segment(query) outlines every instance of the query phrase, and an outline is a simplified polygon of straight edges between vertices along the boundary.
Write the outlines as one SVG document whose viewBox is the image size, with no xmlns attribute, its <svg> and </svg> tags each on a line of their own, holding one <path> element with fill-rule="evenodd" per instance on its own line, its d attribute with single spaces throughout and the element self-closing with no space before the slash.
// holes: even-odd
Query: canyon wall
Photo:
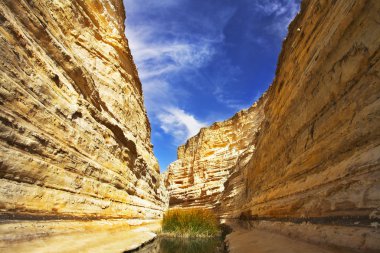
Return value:
<svg viewBox="0 0 380 253">
<path fill-rule="evenodd" d="M 263 98 L 248 109 L 239 112 L 231 118 L 223 122 L 218 122 L 207 128 L 202 128 L 198 134 L 188 140 L 185 145 L 178 147 L 178 160 L 169 165 L 165 182 L 170 195 L 170 206 L 183 208 L 190 207 L 205 207 L 212 208 L 218 205 L 221 193 L 224 191 L 224 184 L 229 177 L 238 161 L 245 157 L 250 157 L 255 149 L 254 143 L 262 121 L 264 118 L 263 108 L 267 99 Z"/>
<path fill-rule="evenodd" d="M 380 218 L 380 101 L 379 97 L 380 91 L 379 73 L 380 67 L 380 37 L 379 18 L 380 2 L 375 0 L 363 1 L 323 1 L 311 0 L 302 2 L 302 11 L 290 25 L 288 37 L 284 43 L 274 82 L 267 93 L 267 102 L 264 109 L 265 116 L 257 141 L 255 153 L 247 165 L 246 195 L 242 210 L 252 217 L 275 217 L 318 218 L 345 217 Z"/>
<path fill-rule="evenodd" d="M 122 0 L 77 0 L 69 1 L 63 0 L 45 1 L 41 0 L 25 1 L 2 0 L 0 4 L 0 56 L 1 60 L 0 83 L 0 215 L 4 217 L 43 217 L 105 218 L 160 217 L 166 206 L 166 193 L 160 178 L 158 164 L 153 154 L 150 139 L 150 126 L 144 105 L 141 84 L 124 33 L 125 12 Z"/>
<path fill-rule="evenodd" d="M 176 197 L 181 193 L 188 194 L 203 206 L 214 208 L 223 218 L 240 218 L 251 221 L 262 220 L 295 224 L 306 221 L 311 227 L 279 224 L 261 223 L 260 227 L 280 231 L 300 237 L 308 236 L 316 242 L 330 243 L 359 249 L 379 249 L 380 234 L 376 227 L 380 220 L 380 83 L 379 75 L 380 65 L 380 35 L 379 20 L 380 2 L 375 0 L 341 0 L 337 1 L 303 0 L 300 12 L 291 24 L 280 55 L 275 80 L 262 99 L 266 103 L 250 108 L 250 114 L 263 115 L 250 122 L 245 122 L 247 127 L 239 138 L 244 144 L 238 154 L 223 148 L 229 145 L 229 138 L 217 136 L 221 140 L 219 144 L 210 147 L 204 139 L 205 134 L 212 131 L 224 135 L 224 123 L 219 123 L 207 129 L 202 129 L 201 133 L 189 140 L 185 146 L 179 148 L 179 160 L 169 166 L 171 205 L 188 208 L 187 200 Z M 209 184 L 214 185 L 218 196 L 212 198 L 214 191 L 201 191 L 202 187 Z M 240 127 L 231 129 L 228 135 L 239 135 Z M 208 152 L 222 153 L 224 157 L 213 156 L 207 159 Z M 238 113 L 235 120 L 239 121 L 245 113 Z M 196 186 L 189 186 L 188 181 L 194 181 Z"/>
</svg>

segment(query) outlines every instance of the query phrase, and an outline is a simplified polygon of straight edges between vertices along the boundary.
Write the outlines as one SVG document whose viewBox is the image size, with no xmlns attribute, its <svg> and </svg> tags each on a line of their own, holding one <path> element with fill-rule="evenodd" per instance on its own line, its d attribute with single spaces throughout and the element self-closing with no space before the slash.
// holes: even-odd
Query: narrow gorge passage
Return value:
<svg viewBox="0 0 380 253">
<path fill-rule="evenodd" d="M 380 0 L 350 0 L 256 1 L 184 2 L 164 0 L 140 2 L 129 0 L 0 0 L 0 252 L 198 252 L 260 253 L 265 252 L 323 252 L 328 253 L 351 252 L 380 252 L 380 246 Z M 297 10 L 298 3 L 301 8 L 288 28 L 278 60 L 275 76 L 269 88 L 248 107 L 226 120 L 207 125 L 205 113 L 217 114 L 212 99 L 203 97 L 207 90 L 217 102 L 236 112 L 236 100 L 227 98 L 226 93 L 245 93 L 256 86 L 237 85 L 235 77 L 246 68 L 233 68 L 231 59 L 249 55 L 249 69 L 268 64 L 257 51 L 249 52 L 245 49 L 260 45 L 270 53 L 272 44 L 248 35 L 249 29 L 237 31 L 233 24 L 243 28 L 244 15 L 253 16 L 261 14 L 281 23 L 253 23 L 253 28 L 264 27 L 281 35 L 280 29 Z M 167 238 L 162 230 L 162 220 L 169 210 L 208 210 L 233 230 L 224 238 Z M 197 109 L 202 121 L 186 111 L 191 105 L 176 107 L 174 101 L 189 102 L 183 97 L 189 93 L 168 82 L 182 76 L 180 80 L 195 82 L 199 76 L 205 79 L 210 87 L 194 86 L 199 100 L 206 100 Z M 185 143 L 177 148 L 177 159 L 161 172 L 155 151 L 176 145 L 186 138 Z M 178 19 L 163 25 L 169 44 L 161 37 L 154 38 L 155 44 L 146 44 L 146 37 L 153 36 L 157 25 L 154 14 L 164 22 L 170 19 L 169 12 Z M 139 8 L 152 11 L 142 18 L 152 27 L 135 26 L 140 30 L 128 29 L 128 9 L 137 16 L 145 14 Z M 247 40 L 243 49 L 227 36 L 240 34 Z M 228 54 L 214 51 L 225 46 L 240 55 L 227 60 Z M 180 34 L 175 28 L 182 19 L 189 22 L 188 30 Z M 193 41 L 202 28 L 208 35 L 199 41 Z M 153 147 L 152 140 L 159 138 L 165 146 Z M 220 90 L 230 82 L 237 86 L 227 91 Z M 209 88 L 219 82 L 224 84 L 210 92 Z M 208 77 L 220 73 L 218 81 Z M 211 118 L 226 118 L 222 113 Z M 224 27 L 211 28 L 223 22 Z M 208 69 L 201 64 L 214 65 Z M 158 124 L 161 132 L 153 130 Z"/>
</svg>

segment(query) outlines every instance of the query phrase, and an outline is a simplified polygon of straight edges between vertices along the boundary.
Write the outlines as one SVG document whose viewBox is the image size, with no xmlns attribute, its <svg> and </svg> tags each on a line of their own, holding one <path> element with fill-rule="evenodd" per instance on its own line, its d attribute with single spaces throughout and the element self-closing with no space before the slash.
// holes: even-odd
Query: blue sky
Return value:
<svg viewBox="0 0 380 253">
<path fill-rule="evenodd" d="M 145 103 L 152 128 L 152 140 L 155 154 L 159 160 L 161 171 L 165 171 L 168 164 L 176 159 L 176 148 L 197 133 L 201 127 L 208 126 L 214 122 L 224 120 L 232 116 L 237 112 L 252 105 L 270 85 L 274 77 L 278 56 L 290 22 L 299 10 L 300 0 L 131 0 L 124 0 L 126 11 L 126 33 L 143 87 Z"/>
</svg>

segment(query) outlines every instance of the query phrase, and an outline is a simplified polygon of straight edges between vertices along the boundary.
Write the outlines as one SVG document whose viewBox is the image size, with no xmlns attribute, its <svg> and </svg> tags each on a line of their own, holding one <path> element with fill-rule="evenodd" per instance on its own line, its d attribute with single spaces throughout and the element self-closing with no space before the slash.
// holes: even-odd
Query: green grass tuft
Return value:
<svg viewBox="0 0 380 253">
<path fill-rule="evenodd" d="M 176 209 L 170 210 L 166 212 L 163 218 L 162 227 L 163 235 L 169 236 L 186 237 L 214 237 L 220 235 L 220 231 L 218 219 L 216 217 L 210 210 L 200 209 L 194 209 Z"/>
</svg>

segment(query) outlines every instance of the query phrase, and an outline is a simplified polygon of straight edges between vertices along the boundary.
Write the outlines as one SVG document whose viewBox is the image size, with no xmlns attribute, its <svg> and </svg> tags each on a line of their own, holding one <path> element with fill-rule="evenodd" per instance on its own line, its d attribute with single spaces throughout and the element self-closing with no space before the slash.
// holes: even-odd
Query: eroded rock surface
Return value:
<svg viewBox="0 0 380 253">
<path fill-rule="evenodd" d="M 0 79 L 0 214 L 7 216 L 37 216 L 102 218 L 119 217 L 160 217 L 166 206 L 166 195 L 160 178 L 158 164 L 153 154 L 150 139 L 150 126 L 144 106 L 140 81 L 124 33 L 125 11 L 121 0 L 101 0 L 85 1 L 81 0 L 27 1 L 4 0 L 0 2 L 0 56 L 1 60 Z"/>
<path fill-rule="evenodd" d="M 178 148 L 178 160 L 169 165 L 166 177 L 166 183 L 170 196 L 170 207 L 206 207 L 211 208 L 217 205 L 221 194 L 225 189 L 224 184 L 233 172 L 235 165 L 244 158 L 251 156 L 255 148 L 255 141 L 261 122 L 264 118 L 263 109 L 266 99 L 262 98 L 261 100 L 250 108 L 246 110 L 241 111 L 228 120 L 222 122 L 218 122 L 207 128 L 203 128 L 197 135 L 189 139 L 186 144 Z M 234 190 L 239 186 L 235 184 Z"/>
<path fill-rule="evenodd" d="M 380 1 L 311 1 L 303 1 L 301 12 L 290 25 L 288 37 L 283 46 L 275 79 L 267 94 L 268 100 L 264 109 L 265 116 L 257 142 L 256 151 L 248 165 L 246 200 L 243 209 L 248 211 L 250 215 L 261 217 L 339 217 L 349 216 L 372 217 L 380 212 L 380 119 L 380 82 L 379 78 L 380 62 L 380 28 L 378 23 L 380 6 Z"/>
</svg>

